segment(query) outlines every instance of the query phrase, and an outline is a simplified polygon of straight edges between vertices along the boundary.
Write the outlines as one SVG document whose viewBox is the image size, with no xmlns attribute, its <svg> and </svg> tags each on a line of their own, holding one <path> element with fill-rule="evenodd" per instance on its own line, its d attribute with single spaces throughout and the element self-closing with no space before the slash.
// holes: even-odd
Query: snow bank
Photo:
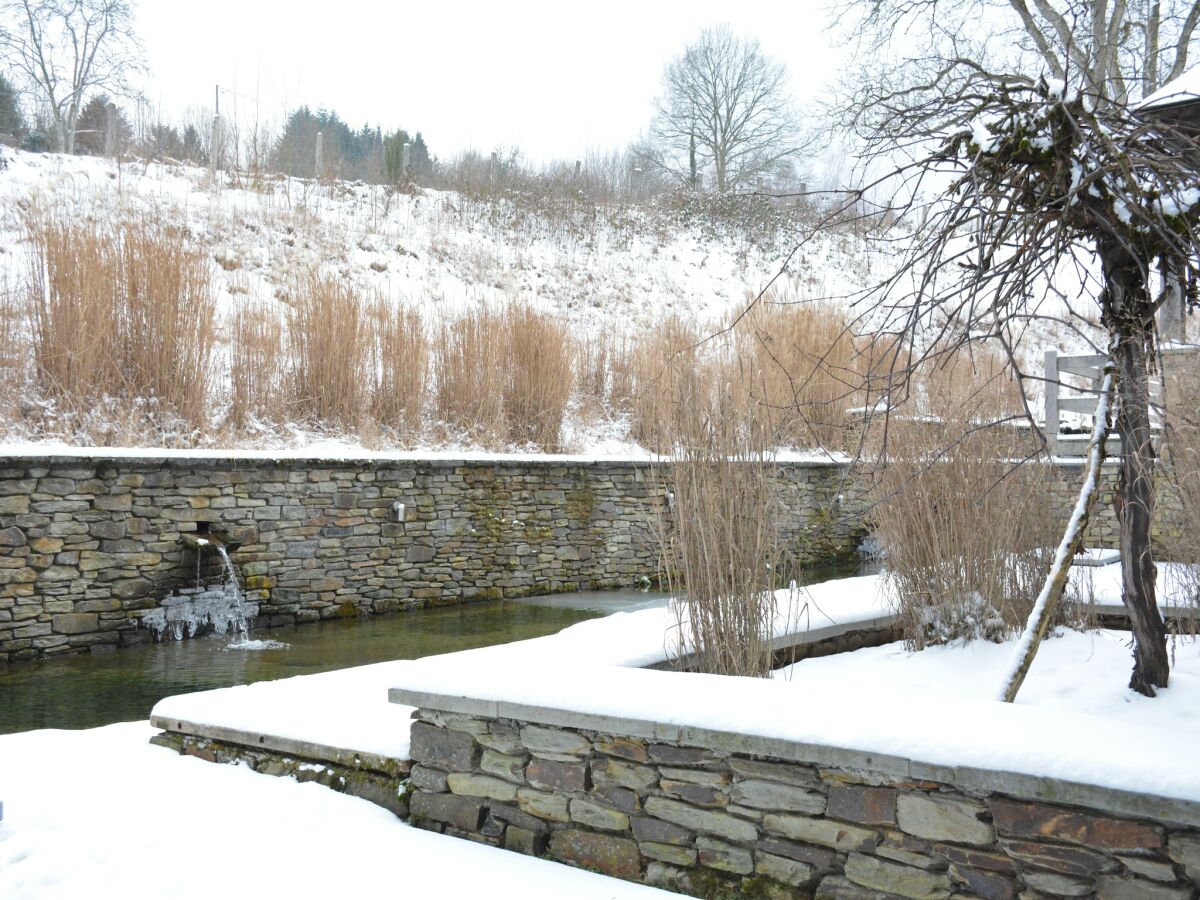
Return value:
<svg viewBox="0 0 1200 900">
<path fill-rule="evenodd" d="M 586 448 L 578 453 L 564 454 L 488 452 L 472 448 L 431 448 L 408 451 L 371 451 L 353 443 L 338 441 L 320 441 L 298 446 L 273 449 L 180 449 L 145 447 L 102 447 L 73 445 L 55 441 L 17 442 L 0 443 L 0 458 L 57 456 L 110 459 L 250 460 L 353 461 L 403 462 L 450 461 L 507 463 L 526 463 L 535 462 L 584 464 L 602 462 L 627 462 L 642 463 L 669 462 L 669 458 L 652 453 L 633 443 L 611 439 Z M 841 452 L 781 450 L 771 457 L 779 463 L 847 464 L 851 458 Z"/>
<path fill-rule="evenodd" d="M 144 722 L 83 731 L 35 731 L 0 737 L 0 796 L 6 802 L 0 828 L 0 895 L 8 900 L 55 897 L 187 898 L 238 897 L 403 897 L 516 896 L 534 898 L 654 898 L 674 895 L 577 869 L 412 828 L 376 805 L 308 783 L 256 774 L 244 767 L 216 766 L 147 744 L 153 730 Z"/>
</svg>

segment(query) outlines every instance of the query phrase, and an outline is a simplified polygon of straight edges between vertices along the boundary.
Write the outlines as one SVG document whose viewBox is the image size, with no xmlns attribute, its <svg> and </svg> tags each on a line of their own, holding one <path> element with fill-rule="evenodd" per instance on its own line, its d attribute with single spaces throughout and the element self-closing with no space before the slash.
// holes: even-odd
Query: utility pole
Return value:
<svg viewBox="0 0 1200 900">
<path fill-rule="evenodd" d="M 109 158 L 114 157 L 116 132 L 116 122 L 115 118 L 116 110 L 115 104 L 111 103 L 107 104 L 106 110 L 107 114 L 104 149 L 104 156 Z"/>
<path fill-rule="evenodd" d="M 323 139 L 323 133 L 318 131 L 316 135 L 315 156 L 315 172 L 314 176 L 316 180 L 320 180 L 322 175 Z"/>
<path fill-rule="evenodd" d="M 222 125 L 219 106 L 219 84 L 214 89 L 215 103 L 215 111 L 212 129 L 210 152 L 210 171 L 214 176 L 221 168 L 220 156 L 223 138 L 222 133 Z"/>
</svg>

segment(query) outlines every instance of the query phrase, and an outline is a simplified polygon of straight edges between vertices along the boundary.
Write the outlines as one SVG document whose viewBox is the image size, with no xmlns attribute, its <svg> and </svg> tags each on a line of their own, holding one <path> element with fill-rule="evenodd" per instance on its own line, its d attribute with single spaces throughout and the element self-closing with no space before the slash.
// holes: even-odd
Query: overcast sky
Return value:
<svg viewBox="0 0 1200 900">
<path fill-rule="evenodd" d="M 826 29 L 826 4 L 820 0 L 663 3 L 649 0 L 582 5 L 569 2 L 429 2 L 420 4 L 363 0 L 329 0 L 319 3 L 272 0 L 207 0 L 199 5 L 170 0 L 140 0 L 137 23 L 151 71 L 146 95 L 172 119 L 189 107 L 212 107 L 214 84 L 221 84 L 223 112 L 236 102 L 240 119 L 257 103 L 262 119 L 279 124 L 289 110 L 303 103 L 334 109 L 355 128 L 364 123 L 422 131 L 433 153 L 446 156 L 466 148 L 520 147 L 530 160 L 578 157 L 588 148 L 607 149 L 624 146 L 647 127 L 664 65 L 706 26 L 728 22 L 737 33 L 758 38 L 767 54 L 787 64 L 799 102 L 818 92 L 837 56 Z"/>
</svg>

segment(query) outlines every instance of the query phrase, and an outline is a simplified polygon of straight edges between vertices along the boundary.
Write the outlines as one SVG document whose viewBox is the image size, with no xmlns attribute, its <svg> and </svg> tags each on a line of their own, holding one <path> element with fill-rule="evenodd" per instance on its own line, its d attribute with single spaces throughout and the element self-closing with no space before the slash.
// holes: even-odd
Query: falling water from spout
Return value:
<svg viewBox="0 0 1200 900">
<path fill-rule="evenodd" d="M 226 594 L 232 601 L 230 608 L 230 624 L 235 628 L 238 641 L 249 641 L 249 623 L 243 598 L 232 561 L 224 544 L 219 542 L 215 545 L 224 567 L 226 583 Z"/>
<path fill-rule="evenodd" d="M 210 626 L 215 635 L 232 634 L 231 649 L 274 649 L 287 646 L 273 641 L 254 641 L 250 639 L 250 623 L 258 612 L 257 604 L 246 601 L 241 591 L 236 569 L 224 541 L 215 537 L 196 535 L 183 541 L 195 549 L 197 558 L 196 584 L 194 588 L 180 589 L 162 602 L 162 606 L 147 612 L 142 619 L 142 624 L 153 629 L 160 637 L 168 632 L 175 640 L 195 636 L 203 627 Z M 223 563 L 222 582 L 219 587 L 206 587 L 203 581 L 203 554 L 214 550 Z"/>
</svg>

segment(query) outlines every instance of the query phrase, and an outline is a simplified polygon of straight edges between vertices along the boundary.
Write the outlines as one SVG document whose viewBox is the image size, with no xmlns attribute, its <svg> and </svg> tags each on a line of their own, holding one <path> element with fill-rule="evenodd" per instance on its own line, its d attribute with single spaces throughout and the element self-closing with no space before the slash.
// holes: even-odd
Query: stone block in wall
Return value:
<svg viewBox="0 0 1200 900">
<path fill-rule="evenodd" d="M 764 852 L 757 852 L 755 856 L 755 873 L 762 876 L 781 883 L 799 887 L 809 884 L 815 876 L 815 869 L 806 863 Z"/>
<path fill-rule="evenodd" d="M 1001 846 L 1007 855 L 1028 865 L 1069 875 L 1086 876 L 1117 872 L 1121 867 L 1116 860 L 1101 853 L 1080 847 L 1025 841 L 1001 840 Z"/>
<path fill-rule="evenodd" d="M 423 722 L 413 722 L 410 743 L 412 759 L 419 764 L 449 771 L 466 772 L 473 770 L 478 763 L 482 751 L 471 735 L 464 733 L 436 727 Z"/>
<path fill-rule="evenodd" d="M 877 832 L 860 827 L 824 819 L 796 815 L 772 814 L 764 817 L 763 828 L 767 833 L 795 841 L 825 847 L 844 852 L 872 852 L 880 839 Z"/>
<path fill-rule="evenodd" d="M 591 787 L 588 765 L 579 761 L 565 762 L 535 757 L 529 764 L 525 772 L 525 777 L 532 786 L 547 790 L 566 792 L 585 792 Z"/>
<path fill-rule="evenodd" d="M 558 859 L 601 872 L 611 876 L 628 880 L 639 880 L 642 874 L 640 854 L 636 843 L 629 839 L 574 829 L 564 829 L 552 833 L 549 845 L 549 853 Z"/>
<path fill-rule="evenodd" d="M 988 809 L 983 804 L 960 797 L 951 797 L 934 794 L 927 795 L 905 793 L 898 798 L 897 809 L 897 820 L 900 828 L 908 834 L 929 840 L 974 845 L 991 845 L 995 839 L 995 832 L 991 824 L 982 818 L 988 816 Z"/>
<path fill-rule="evenodd" d="M 1021 838 L 1042 838 L 1113 850 L 1153 850 L 1164 847 L 1165 837 L 1162 829 L 1146 823 L 1088 814 L 1077 810 L 1038 803 L 1013 801 L 994 797 L 989 804 L 995 825 L 1001 834 Z"/>
<path fill-rule="evenodd" d="M 503 802 L 515 802 L 517 798 L 517 786 L 511 782 L 496 777 L 465 772 L 448 773 L 446 780 L 449 790 L 456 795 L 487 799 Z"/>
<path fill-rule="evenodd" d="M 447 794 L 435 794 L 418 791 L 410 799 L 410 815 L 414 818 L 427 820 L 452 826 L 466 832 L 477 832 L 483 821 L 485 809 L 482 803 L 472 798 Z"/>
<path fill-rule="evenodd" d="M 68 635 L 77 635 L 95 632 L 98 625 L 98 613 L 65 613 L 54 616 L 52 621 L 53 629 L 56 633 Z"/>
<path fill-rule="evenodd" d="M 948 875 L 944 873 L 936 873 L 879 859 L 862 853 L 849 853 L 844 869 L 846 878 L 853 883 L 873 890 L 886 892 L 917 900 L 937 900 L 950 897 L 953 886 Z"/>
<path fill-rule="evenodd" d="M 832 818 L 859 824 L 886 826 L 896 824 L 896 815 L 897 793 L 894 789 L 861 785 L 836 784 L 829 787 L 828 806 L 824 813 Z"/>
<path fill-rule="evenodd" d="M 735 783 L 730 790 L 730 799 L 735 803 L 756 809 L 783 812 L 797 812 L 812 815 L 820 815 L 826 813 L 826 796 L 818 791 L 774 782 L 747 780 Z"/>
<path fill-rule="evenodd" d="M 1189 878 L 1200 884 L 1200 835 L 1194 834 L 1177 834 L 1171 836 L 1168 845 L 1168 856 L 1176 863 L 1183 866 Z"/>
<path fill-rule="evenodd" d="M 649 815 L 694 831 L 737 842 L 752 842 L 758 839 L 758 829 L 754 824 L 727 812 L 699 809 L 682 802 L 655 796 L 645 800 L 644 809 Z"/>
<path fill-rule="evenodd" d="M 566 823 L 570 821 L 569 808 L 569 798 L 565 796 L 529 788 L 520 788 L 517 792 L 517 799 L 520 810 L 534 817 L 549 821 Z"/>
</svg>

